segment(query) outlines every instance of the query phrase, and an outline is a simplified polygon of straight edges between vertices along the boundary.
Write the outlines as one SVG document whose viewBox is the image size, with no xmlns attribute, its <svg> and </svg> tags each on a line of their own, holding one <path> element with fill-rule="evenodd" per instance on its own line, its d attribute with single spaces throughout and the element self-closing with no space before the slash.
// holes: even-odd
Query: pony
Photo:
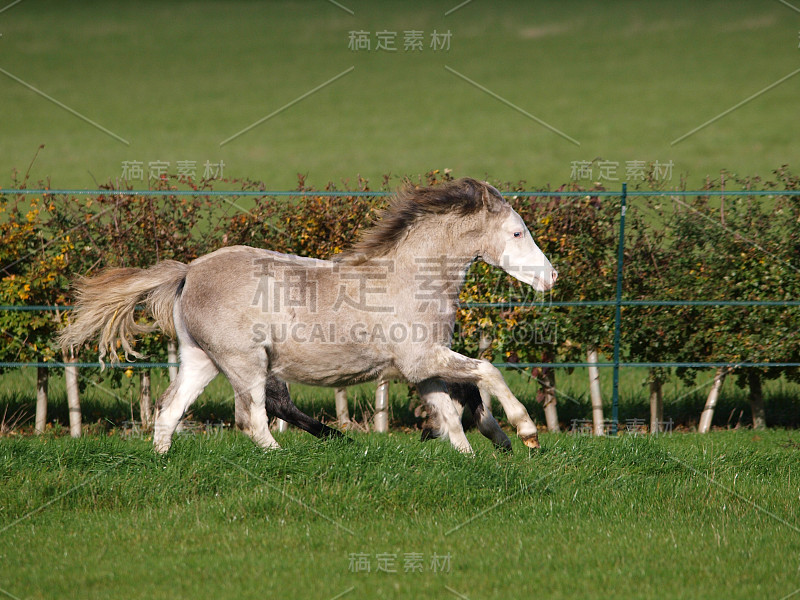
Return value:
<svg viewBox="0 0 800 600">
<path fill-rule="evenodd" d="M 460 355 L 450 348 L 460 290 L 470 264 L 477 259 L 498 267 L 542 293 L 553 288 L 558 274 L 535 242 L 520 216 L 493 186 L 468 177 L 439 186 L 419 187 L 407 183 L 399 189 L 377 220 L 352 247 L 328 261 L 244 246 L 224 247 L 187 264 L 167 259 L 146 269 L 116 268 L 76 281 L 74 317 L 58 338 L 62 348 L 77 348 L 99 334 L 99 358 L 119 362 L 117 347 L 129 358 L 142 356 L 133 349 L 135 336 L 158 327 L 178 339 L 180 371 L 157 403 L 153 442 L 156 453 L 167 453 L 180 418 L 219 371 L 232 383 L 240 428 L 264 449 L 279 447 L 269 430 L 266 410 L 268 389 L 275 381 L 338 387 L 379 379 L 404 379 L 415 385 L 421 397 L 436 415 L 438 434 L 461 452 L 472 453 L 446 383 L 475 385 L 485 393 L 483 403 L 495 396 L 526 447 L 539 448 L 537 427 L 508 387 L 499 370 L 487 361 Z M 142 301 L 155 323 L 138 324 L 134 314 Z M 321 435 L 334 435 L 324 426 Z"/>
</svg>

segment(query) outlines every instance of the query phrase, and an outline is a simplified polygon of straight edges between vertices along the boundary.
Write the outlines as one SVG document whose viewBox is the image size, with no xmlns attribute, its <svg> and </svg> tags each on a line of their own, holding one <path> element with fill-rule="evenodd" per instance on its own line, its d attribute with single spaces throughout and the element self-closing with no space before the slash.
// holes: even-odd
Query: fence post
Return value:
<svg viewBox="0 0 800 600">
<path fill-rule="evenodd" d="M 347 401 L 347 391 L 346 387 L 335 388 L 335 406 L 337 417 L 337 421 L 340 427 L 345 428 L 350 424 L 349 411 Z"/>
<path fill-rule="evenodd" d="M 560 432 L 556 400 L 556 386 L 555 369 L 551 368 L 544 368 L 540 378 L 543 394 L 543 406 L 547 428 L 548 432 Z"/>
<path fill-rule="evenodd" d="M 761 430 L 766 429 L 766 423 L 763 396 L 763 392 L 761 376 L 756 370 L 750 369 L 747 376 L 750 403 L 752 412 L 753 426 L 753 430 Z"/>
<path fill-rule="evenodd" d="M 376 391 L 375 404 L 375 412 L 373 420 L 374 426 L 374 430 L 379 433 L 384 433 L 388 432 L 388 406 L 389 382 L 385 380 L 380 381 Z"/>
<path fill-rule="evenodd" d="M 48 394 L 49 368 L 40 366 L 37 369 L 37 398 L 35 418 L 35 433 L 38 435 L 44 433 L 46 426 L 47 416 Z"/>
<path fill-rule="evenodd" d="M 587 351 L 587 362 L 591 363 L 588 369 L 590 384 L 590 392 L 592 408 L 593 428 L 593 434 L 596 436 L 604 436 L 604 418 L 601 391 L 599 377 L 599 370 L 597 366 L 593 366 L 598 362 L 598 356 L 597 349 L 593 347 Z"/>
<path fill-rule="evenodd" d="M 699 422 L 698 433 L 702 434 L 707 433 L 710 429 L 719 395 L 721 389 L 728 371 L 723 367 L 717 369 L 711 389 L 708 394 L 706 403 Z"/>
<path fill-rule="evenodd" d="M 142 429 L 146 429 L 150 427 L 152 423 L 151 381 L 150 373 L 149 369 L 145 368 L 140 371 L 140 393 L 139 397 L 140 407 L 140 418 L 142 425 Z"/>
<path fill-rule="evenodd" d="M 70 431 L 70 435 L 77 438 L 81 436 L 82 422 L 79 397 L 78 374 L 78 367 L 70 364 L 65 367 L 65 377 L 66 391 L 69 415 Z M 73 354 L 68 356 L 65 350 L 63 357 L 65 363 L 76 363 L 77 359 Z"/>
<path fill-rule="evenodd" d="M 661 432 L 661 424 L 663 421 L 663 390 L 661 381 L 653 377 L 649 383 L 650 391 L 650 433 L 654 435 Z"/>
<path fill-rule="evenodd" d="M 624 250 L 624 236 L 627 195 L 627 183 L 622 183 L 621 199 L 620 226 L 618 247 L 616 288 L 614 334 L 613 365 L 612 418 L 611 435 L 615 436 L 617 432 L 619 419 L 618 411 L 619 405 L 619 378 L 621 311 Z"/>
</svg>

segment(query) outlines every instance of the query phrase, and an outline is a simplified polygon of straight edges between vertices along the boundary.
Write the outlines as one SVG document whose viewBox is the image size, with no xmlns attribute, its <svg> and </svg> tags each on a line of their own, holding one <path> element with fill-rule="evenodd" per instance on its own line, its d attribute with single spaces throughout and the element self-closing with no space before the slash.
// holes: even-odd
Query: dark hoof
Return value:
<svg viewBox="0 0 800 600">
<path fill-rule="evenodd" d="M 338 440 L 343 439 L 351 439 L 345 435 L 340 431 L 326 426 L 320 433 L 320 437 L 324 439 L 334 439 Z"/>
<path fill-rule="evenodd" d="M 430 428 L 423 428 L 421 434 L 421 441 L 423 442 L 441 437 L 441 434 L 437 430 Z"/>
<path fill-rule="evenodd" d="M 495 444 L 495 449 L 505 454 L 513 454 L 513 449 L 510 441 L 506 441 L 501 444 Z"/>
</svg>

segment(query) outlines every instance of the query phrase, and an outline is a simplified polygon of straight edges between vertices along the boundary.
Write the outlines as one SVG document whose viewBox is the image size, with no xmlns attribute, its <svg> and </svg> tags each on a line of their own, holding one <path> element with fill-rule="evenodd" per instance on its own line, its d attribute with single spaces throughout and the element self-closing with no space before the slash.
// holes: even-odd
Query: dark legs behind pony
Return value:
<svg viewBox="0 0 800 600">
<path fill-rule="evenodd" d="M 268 415 L 277 417 L 319 438 L 326 437 L 334 438 L 342 437 L 342 433 L 326 425 L 307 415 L 298 409 L 291 399 L 287 385 L 282 381 L 270 376 L 266 382 L 266 411 Z"/>
<path fill-rule="evenodd" d="M 342 437 L 341 432 L 325 425 L 299 410 L 291 399 L 287 385 L 274 377 L 268 377 L 266 384 L 266 410 L 268 415 L 277 417 L 317 437 Z M 478 387 L 472 384 L 450 383 L 448 388 L 451 398 L 461 406 L 469 409 L 480 432 L 494 443 L 497 448 L 510 452 L 511 446 L 509 439 L 502 431 L 494 418 L 484 405 Z M 435 423 L 435 414 L 423 424 L 422 441 L 442 436 L 441 431 Z M 237 409 L 237 423 L 241 428 L 243 424 L 239 422 L 239 413 Z"/>
<path fill-rule="evenodd" d="M 447 383 L 448 392 L 450 396 L 462 409 L 468 408 L 479 431 L 493 443 L 498 449 L 510 452 L 512 448 L 509 440 L 483 402 L 479 389 L 476 385 L 467 383 Z M 434 439 L 442 435 L 441 425 L 437 422 L 437 417 L 435 413 L 427 418 L 422 430 L 422 440 Z"/>
</svg>

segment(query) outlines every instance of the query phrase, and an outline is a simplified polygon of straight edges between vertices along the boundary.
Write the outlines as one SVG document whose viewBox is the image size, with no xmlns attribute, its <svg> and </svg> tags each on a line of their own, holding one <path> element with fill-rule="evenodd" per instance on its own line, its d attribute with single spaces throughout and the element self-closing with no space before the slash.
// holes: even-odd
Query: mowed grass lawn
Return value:
<svg viewBox="0 0 800 600">
<path fill-rule="evenodd" d="M 524 597 L 559 598 L 785 598 L 799 589 L 798 432 L 772 431 L 761 433 L 743 432 L 604 439 L 544 434 L 542 451 L 530 453 L 515 439 L 513 456 L 494 454 L 485 439 L 471 436 L 477 454 L 463 457 L 443 443 L 421 443 L 409 434 L 357 435 L 349 442 L 321 442 L 293 431 L 278 437 L 284 449 L 265 453 L 240 434 L 180 436 L 167 458 L 153 455 L 148 441 L 113 437 L 3 439 L 0 444 L 0 591 L 12 598 L 378 598 L 464 597 L 472 599 Z"/>
<path fill-rule="evenodd" d="M 472 2 L 446 15 L 459 1 L 408 2 L 351 0 L 343 3 L 353 14 L 324 1 L 218 2 L 62 2 L 41 0 L 17 3 L 0 13 L 1 53 L 0 60 L 0 185 L 8 187 L 14 166 L 24 172 L 39 144 L 45 145 L 31 172 L 33 180 L 51 177 L 55 187 L 91 188 L 122 176 L 124 161 L 141 161 L 147 178 L 150 163 L 163 162 L 175 173 L 182 161 L 194 162 L 198 178 L 206 163 L 225 163 L 224 175 L 264 180 L 271 189 L 294 188 L 297 173 L 306 173 L 312 186 L 364 176 L 415 176 L 433 168 L 452 168 L 456 174 L 557 186 L 570 180 L 573 161 L 608 160 L 618 166 L 602 181 L 618 188 L 629 161 L 673 163 L 669 184 L 677 185 L 684 174 L 692 187 L 723 169 L 761 176 L 796 158 L 796 108 L 800 77 L 789 76 L 798 70 L 800 15 L 784 2 L 657 2 Z M 678 143 L 672 142 L 762 91 L 757 97 Z M 371 50 L 349 49 L 350 34 L 365 31 Z M 393 33 L 396 52 L 377 50 L 379 32 Z M 420 32 L 422 48 L 405 52 L 405 31 Z M 432 33 L 450 33 L 448 48 L 431 49 Z M 602 178 L 597 164 L 583 183 Z M 221 146 L 224 141 L 263 119 L 261 124 Z"/>
</svg>

